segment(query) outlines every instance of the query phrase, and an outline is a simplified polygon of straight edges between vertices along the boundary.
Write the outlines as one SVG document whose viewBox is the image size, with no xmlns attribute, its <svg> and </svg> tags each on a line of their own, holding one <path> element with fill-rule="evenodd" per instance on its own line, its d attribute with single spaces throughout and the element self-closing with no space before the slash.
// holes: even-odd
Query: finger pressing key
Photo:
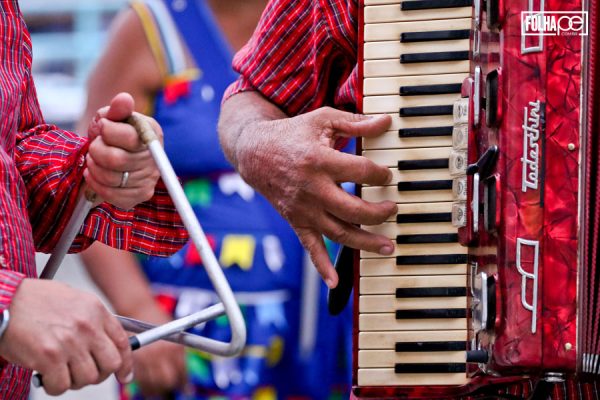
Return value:
<svg viewBox="0 0 600 400">
<path fill-rule="evenodd" d="M 375 186 L 381 186 L 389 184 L 392 179 L 392 174 L 389 168 L 379 165 L 368 159 L 362 156 L 353 155 L 333 150 L 323 155 L 322 167 L 331 173 L 331 174 L 338 183 L 351 182 Z"/>
<path fill-rule="evenodd" d="M 355 249 L 359 249 L 383 255 L 391 255 L 395 249 L 394 243 L 388 238 L 382 235 L 373 234 L 357 227 L 349 223 L 340 220 L 332 216 L 328 218 L 323 218 L 320 222 L 322 230 L 328 238 L 340 244 L 348 246 Z"/>
<path fill-rule="evenodd" d="M 392 215 L 397 214 L 397 206 L 394 202 L 388 201 L 377 203 L 370 203 L 360 198 L 346 192 L 338 186 L 332 185 L 332 188 L 323 195 L 322 200 L 322 204 L 326 211 L 343 221 L 354 224 L 365 225 L 375 225 L 383 223 Z"/>
</svg>

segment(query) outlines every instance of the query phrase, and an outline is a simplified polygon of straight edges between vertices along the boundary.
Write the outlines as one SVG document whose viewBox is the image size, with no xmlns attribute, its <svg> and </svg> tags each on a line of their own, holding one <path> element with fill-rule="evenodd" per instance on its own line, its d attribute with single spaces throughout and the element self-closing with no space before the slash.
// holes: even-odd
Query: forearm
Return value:
<svg viewBox="0 0 600 400">
<path fill-rule="evenodd" d="M 239 170 L 239 152 L 248 149 L 241 145 L 240 139 L 244 133 L 248 131 L 248 127 L 255 123 L 282 119 L 288 116 L 271 102 L 256 91 L 245 91 L 237 94 L 227 99 L 222 106 L 218 129 L 221 146 L 225 155 L 235 168 Z"/>
<path fill-rule="evenodd" d="M 146 320 L 156 323 L 162 322 L 166 319 L 155 301 L 148 282 L 142 272 L 138 261 L 133 254 L 111 248 L 100 243 L 94 243 L 89 249 L 81 253 L 81 258 L 92 279 L 106 296 L 116 312 L 123 315 Z"/>
</svg>

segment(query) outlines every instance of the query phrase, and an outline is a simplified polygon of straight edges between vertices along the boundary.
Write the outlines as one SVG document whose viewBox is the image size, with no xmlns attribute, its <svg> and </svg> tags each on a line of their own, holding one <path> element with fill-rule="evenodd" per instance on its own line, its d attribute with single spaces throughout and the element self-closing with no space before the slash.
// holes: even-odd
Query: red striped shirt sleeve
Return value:
<svg viewBox="0 0 600 400">
<path fill-rule="evenodd" d="M 356 29 L 354 20 L 345 8 L 349 6 L 347 1 L 273 0 L 269 3 L 253 36 L 243 49 L 234 58 L 234 68 L 241 74 L 240 79 L 228 89 L 225 98 L 242 91 L 257 90 L 276 104 L 289 115 L 304 113 L 326 105 L 335 105 L 337 92 L 347 79 L 356 63 L 355 44 L 351 45 L 340 40 L 338 30 L 348 34 L 341 35 L 346 38 L 352 36 Z M 332 32 L 332 26 L 336 28 L 336 32 Z"/>
<path fill-rule="evenodd" d="M 43 252 L 52 252 L 66 226 L 76 203 L 83 173 L 88 145 L 87 139 L 44 123 L 36 99 L 35 88 L 31 80 L 26 90 L 22 104 L 20 130 L 17 136 L 17 145 L 15 151 L 16 164 L 25 184 L 28 195 L 28 208 L 36 249 Z M 187 240 L 187 233 L 162 182 L 158 183 L 153 199 L 137 206 L 132 210 L 123 210 L 104 202 L 90 212 L 71 250 L 80 251 L 89 246 L 96 239 L 114 248 L 159 256 L 167 256 L 178 250 Z"/>
<path fill-rule="evenodd" d="M 0 270 L 0 310 L 3 310 L 9 307 L 13 297 L 18 287 L 22 281 L 25 277 L 25 275 L 16 271 Z"/>
</svg>

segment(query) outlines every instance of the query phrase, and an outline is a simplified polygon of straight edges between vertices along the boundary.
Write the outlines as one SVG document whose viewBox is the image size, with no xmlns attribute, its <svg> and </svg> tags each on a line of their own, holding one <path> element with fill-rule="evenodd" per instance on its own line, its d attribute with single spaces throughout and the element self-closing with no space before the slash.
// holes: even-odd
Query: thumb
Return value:
<svg viewBox="0 0 600 400">
<path fill-rule="evenodd" d="M 352 136 L 359 137 L 375 137 L 387 131 L 390 127 L 392 119 L 388 114 L 372 116 L 356 114 L 345 113 L 338 118 L 332 120 L 332 126 L 336 131 L 336 136 L 347 137 Z"/>
<path fill-rule="evenodd" d="M 100 116 L 116 122 L 120 122 L 123 121 L 132 115 L 135 105 L 133 97 L 128 93 L 123 92 L 116 95 L 111 101 L 109 107 L 105 107 L 97 112 L 101 115 Z"/>
<path fill-rule="evenodd" d="M 91 122 L 88 128 L 88 136 L 90 140 L 93 140 L 101 134 L 102 127 L 100 121 L 103 117 L 116 122 L 120 122 L 125 120 L 132 115 L 135 106 L 133 97 L 128 93 L 119 93 L 111 100 L 110 105 L 100 108 Z"/>
</svg>

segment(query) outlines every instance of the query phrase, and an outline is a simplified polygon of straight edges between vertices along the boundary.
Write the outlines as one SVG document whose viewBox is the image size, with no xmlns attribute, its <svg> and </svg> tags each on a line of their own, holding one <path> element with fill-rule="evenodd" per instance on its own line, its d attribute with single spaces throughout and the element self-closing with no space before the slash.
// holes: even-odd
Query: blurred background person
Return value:
<svg viewBox="0 0 600 400">
<path fill-rule="evenodd" d="M 248 329 L 248 345 L 240 358 L 228 359 L 213 357 L 165 342 L 156 343 L 135 353 L 135 384 L 122 388 L 122 399 L 139 399 L 152 396 L 168 398 L 249 398 L 265 400 L 290 398 L 325 399 L 348 390 L 350 346 L 351 329 L 347 319 L 327 317 L 323 287 L 311 266 L 304 268 L 304 253 L 293 231 L 264 198 L 246 184 L 228 163 L 220 150 L 216 128 L 223 91 L 237 78 L 231 67 L 233 53 L 241 48 L 250 37 L 267 0 L 147 0 L 133 2 L 130 8 L 120 14 L 112 27 L 107 46 L 89 80 L 87 106 L 81 122 L 88 120 L 92 112 L 115 93 L 125 90 L 134 95 L 138 109 L 154 116 L 164 128 L 166 150 L 184 186 L 189 199 L 242 306 Z M 96 244 L 82 255 L 89 272 L 119 314 L 156 323 L 163 323 L 214 304 L 217 300 L 195 248 L 189 245 L 170 259 L 137 258 Z M 224 319 L 203 324 L 196 332 L 221 340 L 228 340 L 229 329 Z M 79 125 L 80 132 L 85 133 L 85 125 Z"/>
</svg>

